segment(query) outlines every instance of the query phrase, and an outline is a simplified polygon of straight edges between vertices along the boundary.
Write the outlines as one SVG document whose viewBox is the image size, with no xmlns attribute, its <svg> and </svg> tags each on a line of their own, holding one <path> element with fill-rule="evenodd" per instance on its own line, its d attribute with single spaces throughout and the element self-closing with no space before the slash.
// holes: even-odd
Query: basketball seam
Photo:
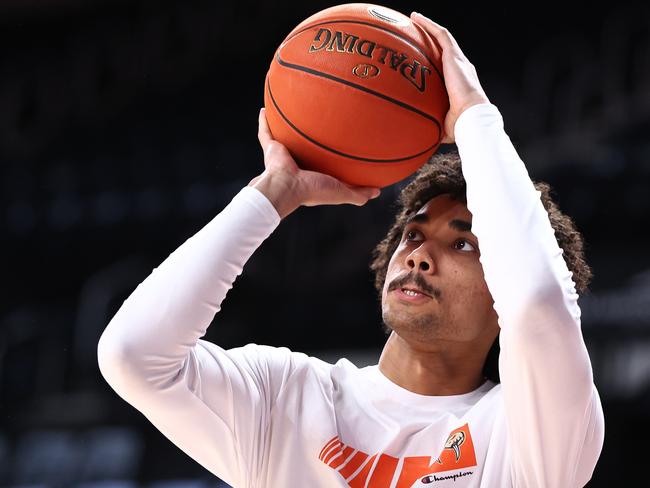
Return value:
<svg viewBox="0 0 650 488">
<path fill-rule="evenodd" d="M 431 65 L 445 87 L 444 77 L 435 64 L 421 48 L 415 44 L 408 38 L 399 33 L 388 28 L 367 22 L 341 19 L 339 20 L 331 20 L 306 26 L 283 41 L 280 47 L 296 36 L 314 27 L 327 24 L 336 23 L 350 23 L 364 25 L 382 30 L 391 34 L 405 42 L 418 51 Z"/>
<path fill-rule="evenodd" d="M 373 159 L 350 155 L 329 147 L 319 142 L 306 134 L 293 124 L 289 119 L 282 111 L 278 105 L 272 93 L 269 79 L 267 79 L 267 88 L 271 100 L 276 110 L 289 126 L 306 139 L 321 148 L 333 153 L 347 158 L 370 163 L 386 163 L 403 162 L 411 160 L 424 154 L 433 149 L 438 143 L 437 142 L 428 148 L 414 155 L 406 157 L 393 159 Z"/>
<path fill-rule="evenodd" d="M 389 96 L 366 87 L 333 75 L 301 65 L 290 63 L 281 59 L 279 53 L 277 53 L 276 58 L 279 64 L 285 68 L 298 70 L 344 84 L 380 98 L 413 112 L 431 121 L 437 126 L 440 138 L 441 127 L 439 122 L 436 118 L 417 108 Z"/>
</svg>

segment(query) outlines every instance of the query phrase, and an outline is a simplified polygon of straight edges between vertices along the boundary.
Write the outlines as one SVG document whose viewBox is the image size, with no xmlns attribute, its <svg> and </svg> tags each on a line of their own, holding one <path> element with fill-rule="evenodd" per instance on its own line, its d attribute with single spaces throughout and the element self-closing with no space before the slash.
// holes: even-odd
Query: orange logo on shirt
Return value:
<svg viewBox="0 0 650 488">
<path fill-rule="evenodd" d="M 429 484 L 439 479 L 435 473 L 477 466 L 474 448 L 468 425 L 465 425 L 451 432 L 438 458 L 434 459 L 430 456 L 422 456 L 404 457 L 399 469 L 400 459 L 381 453 L 377 453 L 372 456 L 354 448 L 343 444 L 338 436 L 328 441 L 319 454 L 319 459 L 333 469 L 337 470 L 346 481 L 350 488 L 389 488 L 394 478 L 398 480 L 395 488 L 411 488 L 419 480 L 418 486 Z M 472 472 L 464 472 L 459 476 L 467 476 Z"/>
</svg>

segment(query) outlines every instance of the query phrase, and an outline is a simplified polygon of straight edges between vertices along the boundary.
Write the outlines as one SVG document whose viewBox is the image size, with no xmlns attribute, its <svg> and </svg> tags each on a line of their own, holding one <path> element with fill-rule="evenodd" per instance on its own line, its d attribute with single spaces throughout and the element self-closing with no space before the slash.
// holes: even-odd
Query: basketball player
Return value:
<svg viewBox="0 0 650 488">
<path fill-rule="evenodd" d="M 416 13 L 411 17 L 441 44 L 450 109 L 444 124 L 445 142 L 456 142 L 459 156 L 439 154 L 404 190 L 395 224 L 376 250 L 373 266 L 382 300 L 383 321 L 390 334 L 377 365 L 359 369 L 343 358 L 333 365 L 294 351 L 253 344 L 228 350 L 201 339 L 249 257 L 289 213 L 300 206 L 347 203 L 361 205 L 379 194 L 376 188 L 351 188 L 330 177 L 299 169 L 284 147 L 272 139 L 262 111 L 259 121 L 259 139 L 264 152 L 265 169 L 220 214 L 182 245 L 145 279 L 125 302 L 102 334 L 98 349 L 100 369 L 109 384 L 175 444 L 204 467 L 234 487 L 410 487 L 414 486 L 571 488 L 587 484 L 603 446 L 604 418 L 581 331 L 577 290 L 585 290 L 591 274 L 583 259 L 581 236 L 550 199 L 547 186 L 533 183 L 503 128 L 502 116 L 483 91 L 475 70 L 447 30 Z"/>
</svg>

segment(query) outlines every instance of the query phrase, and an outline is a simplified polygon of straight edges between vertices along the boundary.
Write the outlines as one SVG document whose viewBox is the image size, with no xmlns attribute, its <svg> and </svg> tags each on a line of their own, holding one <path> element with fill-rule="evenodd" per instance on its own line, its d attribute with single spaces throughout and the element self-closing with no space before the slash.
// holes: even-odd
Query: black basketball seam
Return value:
<svg viewBox="0 0 650 488">
<path fill-rule="evenodd" d="M 305 27 L 284 40 L 281 45 L 283 45 L 296 36 L 314 27 L 326 24 L 335 23 L 348 23 L 364 25 L 382 30 L 389 33 L 402 40 L 418 51 L 431 65 L 445 87 L 444 77 L 433 62 L 426 53 L 421 50 L 420 47 L 415 44 L 409 39 L 398 32 L 396 32 L 383 26 L 376 25 L 368 22 L 348 20 L 340 20 L 331 20 L 310 25 Z"/>
<path fill-rule="evenodd" d="M 338 155 L 352 159 L 370 163 L 390 163 L 410 160 L 422 155 L 434 148 L 437 143 L 433 145 L 421 152 L 408 157 L 393 159 L 373 159 L 350 155 L 329 147 L 317 141 L 303 132 L 291 122 L 288 118 L 282 111 L 278 105 L 272 93 L 270 85 L 270 80 L 267 79 L 267 87 L 270 98 L 276 110 L 289 126 L 293 128 L 296 132 L 309 141 L 323 149 Z"/>
<path fill-rule="evenodd" d="M 441 127 L 439 121 L 434 117 L 408 104 L 366 87 L 335 76 L 333 75 L 304 66 L 291 63 L 285 61 L 280 58 L 279 53 L 277 53 L 276 58 L 279 64 L 284 67 L 301 71 L 347 85 L 378 97 L 415 113 L 433 122 L 437 126 L 440 138 Z"/>
</svg>

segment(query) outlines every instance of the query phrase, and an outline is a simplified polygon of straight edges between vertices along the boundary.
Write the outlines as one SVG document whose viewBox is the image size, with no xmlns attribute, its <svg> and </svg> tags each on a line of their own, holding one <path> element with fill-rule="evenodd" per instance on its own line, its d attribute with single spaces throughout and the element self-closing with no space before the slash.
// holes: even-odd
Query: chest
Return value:
<svg viewBox="0 0 650 488">
<path fill-rule="evenodd" d="M 272 418 L 266 471 L 269 486 L 286 486 L 286 477 L 292 480 L 290 486 L 396 488 L 453 486 L 457 488 L 488 486 L 508 486 L 504 460 L 501 433 L 494 430 L 499 424 L 499 407 L 470 409 L 462 416 L 444 412 L 433 412 L 429 415 L 399 407 L 381 409 L 357 396 L 341 394 L 323 395 L 316 402 L 314 395 L 304 391 L 283 398 L 283 407 L 276 410 Z"/>
</svg>

